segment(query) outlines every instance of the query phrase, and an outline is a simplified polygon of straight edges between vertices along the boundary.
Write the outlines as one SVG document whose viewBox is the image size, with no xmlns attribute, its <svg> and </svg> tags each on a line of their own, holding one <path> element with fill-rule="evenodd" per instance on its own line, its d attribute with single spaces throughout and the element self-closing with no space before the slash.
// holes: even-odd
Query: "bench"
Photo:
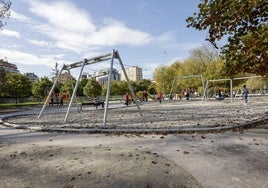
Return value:
<svg viewBox="0 0 268 188">
<path fill-rule="evenodd" d="M 59 105 L 62 106 L 63 105 L 63 101 L 59 101 L 61 102 L 48 102 L 50 103 L 48 104 L 53 106 L 55 103 L 55 105 Z"/>
<path fill-rule="evenodd" d="M 104 102 L 100 101 L 99 103 L 92 102 L 88 102 L 80 103 L 80 110 L 82 110 L 82 106 L 88 105 L 92 105 L 96 107 L 97 110 L 98 108 L 98 106 L 101 105 L 103 110 L 104 106 Z"/>
</svg>

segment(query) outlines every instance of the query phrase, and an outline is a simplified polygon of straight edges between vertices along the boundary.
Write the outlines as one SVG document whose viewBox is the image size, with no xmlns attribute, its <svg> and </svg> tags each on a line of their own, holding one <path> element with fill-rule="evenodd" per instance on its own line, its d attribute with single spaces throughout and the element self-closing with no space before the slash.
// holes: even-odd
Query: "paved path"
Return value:
<svg viewBox="0 0 268 188">
<path fill-rule="evenodd" d="M 227 132 L 219 134 L 187 134 L 155 135 L 132 135 L 128 134 L 117 136 L 113 135 L 95 134 L 91 135 L 83 134 L 66 134 L 39 132 L 32 132 L 24 130 L 8 128 L 0 125 L 0 143 L 12 143 L 16 142 L 28 144 L 32 144 L 62 146 L 82 146 L 91 147 L 98 146 L 120 148 L 137 148 L 148 151 L 154 152 L 164 157 L 173 161 L 191 174 L 201 183 L 203 187 L 220 188 L 232 187 L 241 188 L 247 187 L 252 188 L 268 188 L 268 125 L 267 122 L 257 127 L 240 132 Z"/>
</svg>

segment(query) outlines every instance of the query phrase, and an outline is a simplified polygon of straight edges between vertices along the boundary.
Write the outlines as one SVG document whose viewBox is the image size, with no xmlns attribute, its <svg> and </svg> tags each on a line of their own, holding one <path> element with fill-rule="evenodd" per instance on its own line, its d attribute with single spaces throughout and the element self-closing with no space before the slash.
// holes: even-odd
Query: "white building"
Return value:
<svg viewBox="0 0 268 188">
<path fill-rule="evenodd" d="M 98 72 L 94 72 L 94 74 L 93 75 L 89 75 L 92 77 L 96 79 L 96 81 L 98 81 L 100 85 L 104 85 L 108 80 L 109 73 L 109 69 L 104 69 L 106 70 L 102 70 Z M 111 79 L 117 81 L 119 81 L 119 74 L 117 70 L 113 68 L 112 73 Z"/>
<path fill-rule="evenodd" d="M 125 70 L 127 75 L 129 79 L 129 80 L 136 81 L 142 80 L 142 68 L 141 68 L 137 66 L 131 66 L 127 68 L 125 68 Z M 126 81 L 126 78 L 123 72 L 123 70 L 119 70 L 120 78 L 120 80 L 124 81 L 125 79 Z"/>
</svg>

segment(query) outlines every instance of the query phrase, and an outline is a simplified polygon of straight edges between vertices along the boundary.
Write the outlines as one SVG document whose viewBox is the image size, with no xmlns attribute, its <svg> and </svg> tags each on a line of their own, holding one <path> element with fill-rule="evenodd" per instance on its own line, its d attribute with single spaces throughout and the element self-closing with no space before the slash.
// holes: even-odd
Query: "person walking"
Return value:
<svg viewBox="0 0 268 188">
<path fill-rule="evenodd" d="M 247 105 L 248 101 L 248 90 L 245 84 L 242 89 L 242 95 L 244 99 L 244 105 Z"/>
<path fill-rule="evenodd" d="M 162 101 L 163 96 L 161 92 L 159 92 L 157 96 L 157 98 L 159 101 L 160 104 Z"/>
<path fill-rule="evenodd" d="M 125 105 L 128 106 L 129 104 L 129 94 L 127 92 L 125 95 Z"/>
</svg>

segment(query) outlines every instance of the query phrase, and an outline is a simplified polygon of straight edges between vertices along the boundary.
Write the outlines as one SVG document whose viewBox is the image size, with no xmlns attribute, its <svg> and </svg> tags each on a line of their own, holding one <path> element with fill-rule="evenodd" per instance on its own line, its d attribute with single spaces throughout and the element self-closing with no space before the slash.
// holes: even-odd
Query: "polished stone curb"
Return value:
<svg viewBox="0 0 268 188">
<path fill-rule="evenodd" d="M 241 131 L 242 129 L 246 129 L 258 126 L 258 125 L 264 123 L 262 122 L 268 121 L 268 113 L 264 118 L 257 120 L 245 122 L 237 124 L 223 126 L 213 127 L 203 127 L 199 128 L 195 127 L 168 128 L 151 128 L 147 129 L 127 128 L 110 128 L 108 126 L 101 128 L 48 128 L 34 127 L 30 127 L 23 125 L 12 124 L 5 122 L 5 118 L 6 119 L 19 116 L 33 115 L 36 113 L 23 113 L 16 113 L 8 114 L 4 115 L 4 117 L 0 118 L 0 124 L 4 125 L 4 126 L 16 129 L 22 129 L 34 131 L 45 132 L 51 132 L 68 133 L 91 134 L 168 134 L 191 133 L 218 133 L 228 131 Z"/>
</svg>

